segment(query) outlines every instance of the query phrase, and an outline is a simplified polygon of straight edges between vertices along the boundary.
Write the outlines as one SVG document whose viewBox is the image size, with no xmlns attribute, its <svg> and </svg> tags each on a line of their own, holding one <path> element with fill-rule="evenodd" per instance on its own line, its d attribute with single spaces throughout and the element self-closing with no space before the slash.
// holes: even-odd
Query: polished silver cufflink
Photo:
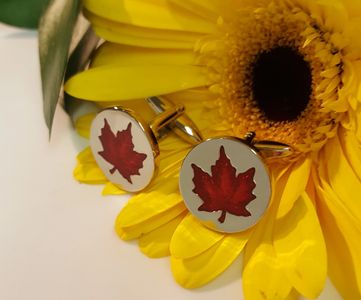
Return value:
<svg viewBox="0 0 361 300">
<path fill-rule="evenodd" d="M 179 187 L 186 206 L 193 215 L 205 225 L 210 228 L 221 232 L 232 233 L 244 231 L 257 223 L 264 214 L 270 202 L 272 191 L 271 179 L 265 162 L 265 158 L 284 157 L 290 155 L 292 151 L 288 145 L 269 141 L 255 142 L 255 133 L 248 133 L 243 139 L 232 137 L 219 137 L 206 140 L 200 143 L 191 150 L 184 160 L 180 171 L 179 182 Z"/>
<path fill-rule="evenodd" d="M 109 181 L 118 185 L 125 191 L 134 192 L 142 190 L 150 183 L 156 172 L 159 162 L 159 152 L 158 140 L 163 136 L 166 126 L 172 123 L 184 113 L 184 106 L 165 105 L 166 102 L 156 97 L 152 97 L 147 100 L 153 106 L 159 106 L 159 113 L 150 124 L 144 121 L 141 116 L 132 110 L 121 107 L 113 107 L 105 109 L 98 113 L 92 122 L 90 132 L 90 144 L 93 155 L 98 165 Z"/>
<path fill-rule="evenodd" d="M 179 176 L 179 188 L 185 204 L 191 214 L 199 220 L 206 226 L 214 230 L 227 233 L 234 233 L 243 231 L 253 226 L 261 219 L 268 207 L 272 193 L 272 184 L 266 163 L 269 159 L 286 157 L 293 153 L 291 147 L 285 144 L 273 141 L 256 141 L 254 132 L 247 133 L 244 138 L 228 137 L 219 137 L 203 140 L 201 135 L 195 124 L 184 114 L 170 125 L 173 130 L 185 139 L 195 145 L 185 158 L 182 164 Z M 156 105 L 156 107 L 152 106 L 155 111 L 161 112 L 160 105 Z M 182 124 L 182 120 L 186 120 L 187 125 Z"/>
</svg>

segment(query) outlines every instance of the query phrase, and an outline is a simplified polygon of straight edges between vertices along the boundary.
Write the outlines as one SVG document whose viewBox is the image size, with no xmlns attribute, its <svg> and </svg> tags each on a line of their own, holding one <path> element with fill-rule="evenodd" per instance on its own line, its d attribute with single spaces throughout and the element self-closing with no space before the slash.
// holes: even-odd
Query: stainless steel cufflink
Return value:
<svg viewBox="0 0 361 300">
<path fill-rule="evenodd" d="M 118 185 L 125 191 L 134 192 L 144 189 L 151 181 L 156 172 L 159 162 L 159 152 L 158 139 L 165 134 L 163 131 L 166 126 L 181 116 L 184 110 L 184 106 L 178 106 L 168 105 L 167 109 L 163 109 L 149 125 L 135 112 L 129 109 L 118 107 L 107 108 L 98 113 L 92 122 L 90 133 L 90 146 L 95 159 L 98 165 L 108 180 Z M 163 104 L 159 98 L 153 97 L 153 101 L 159 101 Z"/>
<path fill-rule="evenodd" d="M 278 157 L 285 157 L 291 153 L 291 148 L 285 144 L 268 141 L 255 142 L 255 133 L 248 133 L 243 139 L 232 137 L 220 137 L 208 139 L 194 147 L 188 154 L 184 160 L 180 171 L 179 182 L 179 187 L 185 203 L 190 212 L 205 225 L 214 230 L 230 233 L 241 232 L 255 225 L 264 214 L 269 204 L 272 192 L 271 179 L 265 162 L 265 158 Z"/>
<path fill-rule="evenodd" d="M 193 145 L 199 144 L 203 139 L 199 129 L 191 119 L 184 113 L 173 122 L 169 123 L 167 127 L 180 137 L 180 138 L 189 143 Z M 159 114 L 164 112 L 171 108 L 173 104 L 163 98 L 155 97 L 149 97 L 147 99 L 150 106 L 155 112 Z"/>
<path fill-rule="evenodd" d="M 270 202 L 272 191 L 271 179 L 265 161 L 274 158 L 284 158 L 292 153 L 291 147 L 285 144 L 272 141 L 255 141 L 255 133 L 251 132 L 247 133 L 243 139 L 235 137 L 219 137 L 203 140 L 195 124 L 187 119 L 187 125 L 183 125 L 181 121 L 188 117 L 184 114 L 171 125 L 172 129 L 181 136 L 183 134 L 195 147 L 188 153 L 183 162 L 179 176 L 179 188 L 185 204 L 190 212 L 207 227 L 217 231 L 229 233 L 241 232 L 255 225 L 264 214 Z M 158 109 L 153 107 L 154 111 L 161 112 L 158 104 Z"/>
</svg>

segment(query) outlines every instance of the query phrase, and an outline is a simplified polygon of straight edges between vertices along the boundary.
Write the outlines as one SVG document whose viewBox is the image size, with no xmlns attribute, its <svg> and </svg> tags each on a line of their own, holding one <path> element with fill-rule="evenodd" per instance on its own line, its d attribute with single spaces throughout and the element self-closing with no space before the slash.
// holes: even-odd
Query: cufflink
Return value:
<svg viewBox="0 0 361 300">
<path fill-rule="evenodd" d="M 109 181 L 117 185 L 125 191 L 134 192 L 142 190 L 150 183 L 156 172 L 159 162 L 159 152 L 158 140 L 161 136 L 160 131 L 183 114 L 184 106 L 170 106 L 158 114 L 153 121 L 149 124 L 137 113 L 129 109 L 118 106 L 105 109 L 98 113 L 92 122 L 90 132 L 90 143 L 91 149 L 97 164 Z"/>
<path fill-rule="evenodd" d="M 179 182 L 180 191 L 186 206 L 191 213 L 206 226 L 214 230 L 227 233 L 241 232 L 255 225 L 261 218 L 268 208 L 272 192 L 271 181 L 265 159 L 273 157 L 284 157 L 290 154 L 292 150 L 288 145 L 271 141 L 262 141 L 258 143 L 254 141 L 255 133 L 248 133 L 243 139 L 232 137 L 219 137 L 206 140 L 200 143 L 191 150 L 184 160 L 180 171 Z"/>
</svg>

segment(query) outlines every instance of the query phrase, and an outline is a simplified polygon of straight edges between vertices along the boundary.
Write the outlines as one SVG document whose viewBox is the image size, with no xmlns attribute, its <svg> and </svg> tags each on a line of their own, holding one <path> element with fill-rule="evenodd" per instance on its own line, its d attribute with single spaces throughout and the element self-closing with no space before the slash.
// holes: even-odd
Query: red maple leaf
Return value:
<svg viewBox="0 0 361 300">
<path fill-rule="evenodd" d="M 104 158 L 108 162 L 114 166 L 114 167 L 108 171 L 112 174 L 117 170 L 128 182 L 132 184 L 131 175 L 140 175 L 139 171 L 143 166 L 143 161 L 146 159 L 147 155 L 142 153 L 139 153 L 133 150 L 134 149 L 133 138 L 131 132 L 132 123 L 129 123 L 126 129 L 122 131 L 117 131 L 116 136 L 112 131 L 108 122 L 105 118 L 104 121 L 104 126 L 101 130 L 101 134 L 99 137 L 104 150 L 97 153 Z"/>
<path fill-rule="evenodd" d="M 194 164 L 191 165 L 194 173 L 193 182 L 195 186 L 193 190 L 201 199 L 204 203 L 197 209 L 200 211 L 205 211 L 212 212 L 221 210 L 222 213 L 218 220 L 222 224 L 225 220 L 226 214 L 227 212 L 237 216 L 251 216 L 251 213 L 245 208 L 249 203 L 257 197 L 252 192 L 256 185 L 254 181 L 255 168 L 251 168 L 243 173 L 239 173 L 236 177 L 236 170 L 232 165 L 228 157 L 227 157 L 223 146 L 221 146 L 220 151 L 219 158 L 211 168 L 212 175 L 210 175 Z"/>
</svg>

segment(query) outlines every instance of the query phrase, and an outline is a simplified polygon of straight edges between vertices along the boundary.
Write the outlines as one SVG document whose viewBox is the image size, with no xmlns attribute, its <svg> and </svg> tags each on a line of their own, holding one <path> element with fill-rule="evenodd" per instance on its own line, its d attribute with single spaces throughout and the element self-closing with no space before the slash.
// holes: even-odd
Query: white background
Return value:
<svg viewBox="0 0 361 300">
<path fill-rule="evenodd" d="M 50 143 L 47 130 L 42 113 L 42 101 L 36 32 L 19 29 L 0 24 L 0 152 L 0 300 L 90 300 L 179 299 L 210 300 L 228 299 L 242 299 L 241 282 L 241 261 L 237 260 L 221 277 L 205 287 L 197 290 L 186 290 L 178 286 L 173 280 L 168 259 L 150 259 L 141 254 L 135 242 L 123 242 L 116 235 L 113 228 L 115 218 L 128 197 L 101 197 L 102 186 L 79 185 L 72 177 L 76 155 L 87 143 L 76 135 L 67 116 L 60 107 L 57 111 L 52 137 Z M 326 290 L 319 299 L 340 299 L 332 286 L 328 283 Z"/>
</svg>

